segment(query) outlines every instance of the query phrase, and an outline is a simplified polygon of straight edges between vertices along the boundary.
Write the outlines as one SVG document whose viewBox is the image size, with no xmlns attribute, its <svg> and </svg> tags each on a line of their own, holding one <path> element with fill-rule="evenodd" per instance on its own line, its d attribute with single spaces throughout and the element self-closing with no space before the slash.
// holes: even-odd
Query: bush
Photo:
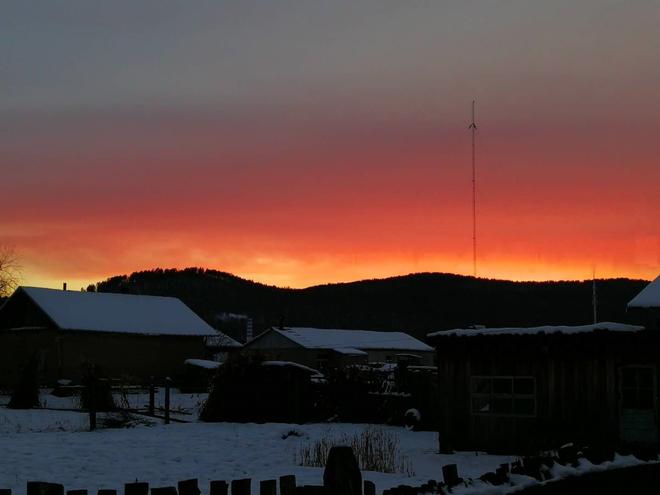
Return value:
<svg viewBox="0 0 660 495">
<path fill-rule="evenodd" d="M 31 409 L 40 405 L 39 400 L 38 362 L 36 357 L 33 357 L 24 365 L 20 371 L 17 383 L 12 393 L 12 395 L 7 407 L 15 409 Z"/>
<path fill-rule="evenodd" d="M 315 441 L 301 445 L 296 456 L 296 463 L 301 466 L 314 467 L 325 467 L 330 449 L 335 446 L 346 445 L 352 447 L 361 470 L 389 473 L 402 473 L 412 477 L 414 473 L 410 459 L 401 452 L 398 435 L 376 426 L 368 426 L 361 433 L 343 434 L 335 437 L 327 435 Z"/>
</svg>

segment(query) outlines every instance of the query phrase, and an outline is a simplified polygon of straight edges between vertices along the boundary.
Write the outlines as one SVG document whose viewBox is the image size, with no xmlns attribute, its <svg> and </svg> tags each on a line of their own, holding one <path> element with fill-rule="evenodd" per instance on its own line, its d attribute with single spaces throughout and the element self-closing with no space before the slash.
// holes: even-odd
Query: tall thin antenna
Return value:
<svg viewBox="0 0 660 495">
<path fill-rule="evenodd" d="M 476 132 L 477 128 L 475 120 L 475 99 L 472 102 L 472 121 L 468 128 L 471 130 L 472 146 L 472 205 L 473 227 L 473 275 L 477 277 L 477 238 L 476 233 L 477 229 L 476 224 Z"/>
</svg>

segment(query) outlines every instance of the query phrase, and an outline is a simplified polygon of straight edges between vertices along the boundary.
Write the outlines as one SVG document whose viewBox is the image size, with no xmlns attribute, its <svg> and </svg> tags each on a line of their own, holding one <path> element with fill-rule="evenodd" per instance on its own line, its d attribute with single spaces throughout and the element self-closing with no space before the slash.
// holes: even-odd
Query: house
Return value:
<svg viewBox="0 0 660 495">
<path fill-rule="evenodd" d="M 436 347 L 438 368 L 439 420 L 439 443 L 441 451 L 472 450 L 520 454 L 555 448 L 569 442 L 599 448 L 648 447 L 657 448 L 660 417 L 658 413 L 660 354 L 660 332 L 633 325 L 613 323 L 599 323 L 585 326 L 547 326 L 531 328 L 491 328 L 459 329 L 429 334 Z"/>
<path fill-rule="evenodd" d="M 177 298 L 90 292 L 80 292 L 31 287 L 19 287 L 0 309 L 0 384 L 13 385 L 19 369 L 31 358 L 37 358 L 41 379 L 50 385 L 60 378 L 75 379 L 80 377 L 82 364 L 88 362 L 98 366 L 107 376 L 140 379 L 151 377 L 181 376 L 186 358 L 205 358 L 205 338 L 219 334 Z"/>
<path fill-rule="evenodd" d="M 382 362 L 393 363 L 405 361 L 413 364 L 428 365 L 433 364 L 433 348 L 403 332 L 397 332 L 289 327 L 278 328 L 272 327 L 244 345 L 244 350 L 251 352 L 258 352 L 272 360 L 293 362 L 319 369 L 371 362 Z"/>
<path fill-rule="evenodd" d="M 660 330 L 660 275 L 656 279 L 647 286 L 627 304 L 627 308 L 628 318 L 631 323 L 639 324 L 645 326 L 647 329 Z"/>
</svg>

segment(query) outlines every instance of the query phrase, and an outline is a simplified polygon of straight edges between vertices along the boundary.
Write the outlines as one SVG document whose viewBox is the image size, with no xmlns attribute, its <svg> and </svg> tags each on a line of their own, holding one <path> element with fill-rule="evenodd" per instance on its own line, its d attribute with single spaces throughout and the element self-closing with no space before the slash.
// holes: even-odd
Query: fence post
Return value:
<svg viewBox="0 0 660 495">
<path fill-rule="evenodd" d="M 442 467 L 443 480 L 447 486 L 452 487 L 457 485 L 460 481 L 456 464 L 449 464 Z"/>
<path fill-rule="evenodd" d="M 44 482 L 27 482 L 27 495 L 64 495 L 64 489 L 63 485 L 59 484 Z"/>
<path fill-rule="evenodd" d="M 366 495 L 376 495 L 376 490 L 375 483 L 371 481 L 365 480 L 364 483 L 364 489 L 363 494 Z"/>
<path fill-rule="evenodd" d="M 296 495 L 296 479 L 295 475 L 287 475 L 279 478 L 280 486 L 280 495 Z"/>
<path fill-rule="evenodd" d="M 66 493 L 68 495 L 88 495 L 88 490 L 84 489 L 77 489 L 75 490 L 67 490 Z"/>
<path fill-rule="evenodd" d="M 190 479 L 188 480 L 179 481 L 177 485 L 179 495 L 200 495 L 201 493 L 198 486 L 198 479 Z"/>
<path fill-rule="evenodd" d="M 155 390 L 154 377 L 150 377 L 149 388 L 149 398 L 148 413 L 151 417 L 155 415 Z"/>
<path fill-rule="evenodd" d="M 277 488 L 277 484 L 276 480 L 261 480 L 260 483 L 260 495 L 276 495 Z"/>
<path fill-rule="evenodd" d="M 362 495 L 362 475 L 357 460 L 351 447 L 349 446 L 335 446 L 330 449 L 328 456 L 326 465 L 323 476 L 323 483 L 328 492 L 337 495 Z"/>
<path fill-rule="evenodd" d="M 231 495 L 251 495 L 251 479 L 247 478 L 246 479 L 232 480 L 231 485 Z"/>
<path fill-rule="evenodd" d="M 215 481 L 210 481 L 210 488 L 209 495 L 228 495 L 228 485 L 226 481 L 219 480 Z"/>
<path fill-rule="evenodd" d="M 165 487 L 151 488 L 151 495 L 177 495 L 177 491 L 176 487 L 172 486 L 167 486 L 169 487 Z"/>
<path fill-rule="evenodd" d="M 97 423 L 96 410 L 95 382 L 96 380 L 95 376 L 91 375 L 90 374 L 88 386 L 89 406 L 89 419 L 90 431 L 95 431 Z"/>
<path fill-rule="evenodd" d="M 137 482 L 132 483 L 126 483 L 124 486 L 124 495 L 148 495 L 149 491 L 149 482 Z"/>
<path fill-rule="evenodd" d="M 10 495 L 12 494 L 12 490 L 10 489 L 0 489 L 0 495 Z"/>
<path fill-rule="evenodd" d="M 97 491 L 97 495 L 117 495 L 117 490 L 113 489 L 100 489 Z"/>
<path fill-rule="evenodd" d="M 171 379 L 168 377 L 166 377 L 165 382 L 165 420 L 164 418 L 165 424 L 170 424 L 170 393 Z"/>
</svg>

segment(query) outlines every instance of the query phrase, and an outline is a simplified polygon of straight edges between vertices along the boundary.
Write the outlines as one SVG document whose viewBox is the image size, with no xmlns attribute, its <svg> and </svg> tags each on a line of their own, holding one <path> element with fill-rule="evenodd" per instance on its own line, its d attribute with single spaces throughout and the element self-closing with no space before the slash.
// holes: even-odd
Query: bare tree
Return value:
<svg viewBox="0 0 660 495">
<path fill-rule="evenodd" d="M 0 245 L 0 296 L 7 296 L 11 294 L 15 288 L 19 285 L 21 268 L 18 257 L 15 251 L 12 247 L 4 246 Z"/>
</svg>

